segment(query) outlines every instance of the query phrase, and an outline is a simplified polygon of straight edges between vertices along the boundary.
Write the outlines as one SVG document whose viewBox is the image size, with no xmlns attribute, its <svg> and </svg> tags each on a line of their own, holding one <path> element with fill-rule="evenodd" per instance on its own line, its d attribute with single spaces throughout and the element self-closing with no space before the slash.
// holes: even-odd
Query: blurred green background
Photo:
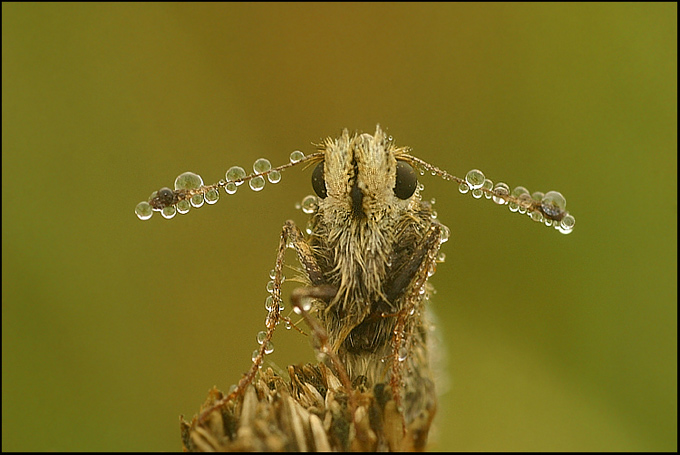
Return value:
<svg viewBox="0 0 680 455">
<path fill-rule="evenodd" d="M 135 205 L 188 169 L 215 183 L 234 164 L 247 168 L 260 156 L 282 165 L 293 150 L 314 151 L 312 144 L 347 129 L 373 133 L 377 122 L 416 155 L 461 177 L 471 168 L 481 168 L 490 179 L 541 191 L 561 190 L 577 220 L 574 232 L 567 237 L 486 201 L 460 195 L 454 184 L 426 176 L 424 198 L 435 198 L 440 220 L 451 228 L 451 240 L 442 247 L 448 258 L 431 280 L 438 291 L 433 300 L 447 360 L 437 433 L 430 447 L 441 450 L 677 450 L 677 4 L 2 4 L 2 446 L 3 450 L 180 450 L 178 415 L 193 416 L 214 384 L 226 391 L 249 366 L 256 333 L 263 328 L 265 290 L 283 222 L 290 218 L 303 225 L 307 217 L 293 206 L 311 191 L 309 171 L 288 169 L 280 183 L 256 194 L 246 188 L 216 204 L 168 221 L 157 215 L 143 223 L 133 213 Z M 314 358 L 306 338 L 280 329 L 268 364 L 278 367 Z"/>
</svg>

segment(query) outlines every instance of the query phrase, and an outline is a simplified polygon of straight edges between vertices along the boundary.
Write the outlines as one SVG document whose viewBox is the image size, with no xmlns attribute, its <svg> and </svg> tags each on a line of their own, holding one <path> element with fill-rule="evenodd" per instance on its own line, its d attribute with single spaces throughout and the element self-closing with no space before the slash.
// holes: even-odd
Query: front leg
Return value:
<svg viewBox="0 0 680 455">
<path fill-rule="evenodd" d="M 272 304 L 266 319 L 266 331 L 256 355 L 255 355 L 250 369 L 240 380 L 234 390 L 225 397 L 215 403 L 199 415 L 198 422 L 201 423 L 214 411 L 221 408 L 227 403 L 242 395 L 255 378 L 264 358 L 268 346 L 273 336 L 276 327 L 280 321 L 285 321 L 295 327 L 291 320 L 280 313 L 281 295 L 281 287 L 283 280 L 283 268 L 285 261 L 285 249 L 290 246 L 295 249 L 309 279 L 313 286 L 323 286 L 323 274 L 313 255 L 312 250 L 293 221 L 288 220 L 284 225 L 281 232 L 274 271 L 273 287 L 271 292 L 272 298 Z M 306 311 L 301 313 L 309 325 L 310 320 L 317 325 L 320 331 L 310 324 L 318 339 L 322 339 L 325 332 L 316 321 L 310 318 Z M 339 369 L 333 357 L 329 355 L 345 387 L 349 383 L 349 379 L 344 380 L 342 376 L 348 377 L 344 369 Z M 325 294 L 313 295 L 315 287 L 301 288 L 303 291 L 308 289 L 311 297 L 323 299 Z M 292 295 L 294 308 L 300 308 L 300 293 Z M 330 286 L 325 285 L 326 293 L 328 295 Z"/>
<path fill-rule="evenodd" d="M 429 366 L 427 358 L 413 346 L 418 343 L 425 344 L 422 317 L 414 316 L 418 311 L 422 311 L 423 296 L 425 292 L 424 286 L 434 269 L 441 242 L 441 225 L 435 222 L 429 228 L 423 239 L 417 246 L 410 260 L 400 270 L 388 289 L 388 293 L 392 293 L 395 298 L 403 299 L 403 304 L 396 314 L 386 315 L 386 317 L 396 317 L 392 337 L 390 385 L 394 401 L 401 412 L 403 434 L 412 433 L 407 440 L 411 440 L 415 449 L 422 450 L 426 441 L 427 431 L 434 415 L 434 391 L 428 377 Z M 402 405 L 402 398 L 406 393 L 418 398 L 416 403 L 409 403 L 406 410 Z M 423 407 L 417 417 L 409 408 L 417 409 Z M 411 344 L 411 349 L 407 353 L 406 345 L 407 339 Z M 423 422 L 413 421 L 424 418 Z M 407 371 L 405 378 L 403 370 Z M 423 427 L 425 431 L 419 431 Z"/>
</svg>

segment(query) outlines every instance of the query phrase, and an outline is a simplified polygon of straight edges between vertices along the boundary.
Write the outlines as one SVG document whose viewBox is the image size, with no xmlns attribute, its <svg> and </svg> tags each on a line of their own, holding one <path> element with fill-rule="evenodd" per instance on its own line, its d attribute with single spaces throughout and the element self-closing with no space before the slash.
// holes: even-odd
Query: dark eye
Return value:
<svg viewBox="0 0 680 455">
<path fill-rule="evenodd" d="M 408 163 L 401 161 L 397 161 L 396 172 L 396 180 L 394 190 L 395 195 L 399 198 L 403 200 L 407 199 L 414 194 L 417 184 L 417 178 L 416 173 L 412 167 Z"/>
<path fill-rule="evenodd" d="M 320 162 L 315 168 L 312 174 L 312 186 L 315 192 L 319 197 L 323 199 L 327 197 L 327 193 L 325 184 L 324 173 L 324 162 Z"/>
</svg>

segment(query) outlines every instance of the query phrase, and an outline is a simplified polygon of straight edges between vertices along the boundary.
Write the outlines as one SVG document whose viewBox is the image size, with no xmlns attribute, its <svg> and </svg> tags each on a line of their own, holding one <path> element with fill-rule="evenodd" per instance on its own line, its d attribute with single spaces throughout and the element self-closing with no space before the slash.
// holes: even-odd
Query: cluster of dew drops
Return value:
<svg viewBox="0 0 680 455">
<path fill-rule="evenodd" d="M 275 317 L 277 312 L 275 307 L 274 288 L 275 286 L 276 272 L 273 268 L 269 273 L 270 280 L 266 283 L 266 288 L 268 295 L 265 300 L 264 307 L 267 313 L 265 320 L 265 326 L 271 328 L 273 324 L 278 325 L 282 320 Z M 264 347 L 263 353 L 266 355 L 273 353 L 274 346 L 271 340 L 267 340 L 267 332 L 263 330 L 257 333 L 256 338 L 257 344 Z M 302 309 L 293 306 L 293 310 L 296 314 L 300 314 L 304 311 L 311 311 L 311 299 L 303 299 L 302 304 Z M 251 360 L 255 362 L 260 352 L 259 348 L 252 351 Z M 285 308 L 283 300 L 279 298 L 278 309 L 278 313 L 282 312 Z M 293 327 L 289 318 L 285 318 L 285 327 L 288 331 Z M 281 276 L 281 284 L 286 280 L 285 276 Z M 260 363 L 259 368 L 263 367 Z"/>
<path fill-rule="evenodd" d="M 266 297 L 264 307 L 267 312 L 267 316 L 265 320 L 265 326 L 269 327 L 270 323 L 269 322 L 270 318 L 273 318 L 274 310 L 274 297 L 273 293 L 274 289 L 275 269 L 272 269 L 269 274 L 270 281 L 266 284 L 266 289 L 269 295 Z M 257 333 L 256 338 L 257 343 L 261 346 L 266 343 L 264 350 L 264 354 L 270 354 L 275 350 L 271 340 L 267 341 L 266 339 L 267 335 L 267 331 L 261 331 Z M 254 362 L 259 354 L 259 349 L 255 349 L 252 354 L 251 359 Z M 279 312 L 284 311 L 284 305 L 282 300 L 279 301 Z M 282 282 L 285 281 L 285 277 L 282 277 Z M 286 328 L 290 328 L 288 324 Z"/>
<path fill-rule="evenodd" d="M 197 208 L 201 207 L 204 203 L 213 204 L 219 200 L 219 190 L 221 186 L 228 195 L 236 193 L 238 187 L 248 178 L 249 187 L 256 192 L 262 190 L 266 184 L 265 175 L 270 183 L 278 183 L 281 179 L 280 171 L 272 168 L 271 164 L 266 158 L 260 158 L 254 162 L 253 167 L 254 174 L 249 177 L 243 168 L 238 166 L 231 167 L 226 173 L 226 180 L 221 180 L 217 185 L 205 186 L 201 176 L 192 172 L 185 172 L 176 178 L 174 184 L 174 191 L 169 188 L 164 188 L 153 192 L 147 201 L 140 202 L 134 210 L 140 220 L 146 220 L 152 217 L 154 211 L 159 211 L 164 218 L 169 219 L 173 218 L 177 213 L 184 214 L 188 213 L 192 207 Z M 264 306 L 267 313 L 266 326 L 274 311 L 274 298 L 273 293 L 274 287 L 275 271 L 272 269 L 266 288 L 269 294 L 266 298 Z M 271 354 L 274 349 L 272 341 L 267 339 L 267 331 L 260 331 L 256 336 L 256 341 L 260 346 L 265 345 L 263 354 Z M 295 164 L 304 159 L 305 155 L 300 151 L 293 151 L 290 156 L 290 163 Z M 191 192 L 188 198 L 177 200 L 177 195 L 183 192 Z M 251 360 L 255 361 L 261 349 L 255 349 L 252 354 Z M 283 300 L 279 302 L 279 312 L 284 310 Z M 286 320 L 286 328 L 290 329 L 292 325 Z"/>
<path fill-rule="evenodd" d="M 470 193 L 474 198 L 479 199 L 483 196 L 487 199 L 491 199 L 498 205 L 508 205 L 509 211 L 527 215 L 534 221 L 543 223 L 547 226 L 551 226 L 563 234 L 571 233 L 575 224 L 575 218 L 566 209 L 566 198 L 559 192 L 555 191 L 530 193 L 528 189 L 522 186 L 518 186 L 511 191 L 506 183 L 499 182 L 494 185 L 492 181 L 486 178 L 480 170 L 474 169 L 466 174 L 465 180 L 460 182 L 459 187 L 460 193 L 465 194 Z"/>
<path fill-rule="evenodd" d="M 270 328 L 271 322 L 269 321 L 274 321 L 276 311 L 274 307 L 274 281 L 276 276 L 276 272 L 273 268 L 269 273 L 270 282 L 269 280 L 266 286 L 266 288 L 268 295 L 265 300 L 264 308 L 267 312 L 267 315 L 265 319 L 265 326 Z M 257 333 L 256 338 L 257 344 L 264 347 L 263 353 L 267 355 L 274 353 L 274 346 L 272 341 L 267 339 L 267 331 L 263 330 Z M 260 354 L 260 348 L 256 348 L 251 355 L 251 361 L 255 362 Z M 285 309 L 283 301 L 280 299 L 278 311 L 281 312 Z M 238 385 L 234 384 L 229 388 L 229 393 L 236 391 Z M 292 327 L 287 319 L 286 322 L 286 329 L 291 329 Z M 285 280 L 285 276 L 282 276 L 282 284 Z M 260 363 L 257 368 L 262 368 L 262 363 Z M 278 325 L 279 321 L 274 322 Z"/>
<path fill-rule="evenodd" d="M 192 172 L 184 172 L 175 179 L 174 186 L 174 191 L 169 188 L 162 188 L 152 193 L 148 199 L 137 204 L 135 212 L 139 219 L 144 220 L 150 219 L 155 211 L 160 212 L 165 219 L 172 219 L 177 213 L 184 214 L 188 213 L 192 207 L 198 208 L 206 204 L 215 204 L 219 199 L 220 195 L 219 188 L 223 188 L 226 194 L 230 195 L 236 193 L 237 189 L 247 179 L 250 188 L 254 191 L 260 191 L 264 188 L 266 183 L 265 176 L 270 183 L 278 183 L 281 179 L 281 172 L 277 169 L 272 169 L 270 161 L 264 158 L 258 158 L 253 165 L 253 175 L 249 176 L 241 166 L 233 166 L 225 174 L 226 179 L 220 180 L 218 184 L 207 186 L 206 187 L 200 175 Z M 306 157 L 301 151 L 293 151 L 290 156 L 290 161 L 293 165 Z M 188 194 L 190 197 L 182 198 L 177 196 L 181 194 Z"/>
</svg>

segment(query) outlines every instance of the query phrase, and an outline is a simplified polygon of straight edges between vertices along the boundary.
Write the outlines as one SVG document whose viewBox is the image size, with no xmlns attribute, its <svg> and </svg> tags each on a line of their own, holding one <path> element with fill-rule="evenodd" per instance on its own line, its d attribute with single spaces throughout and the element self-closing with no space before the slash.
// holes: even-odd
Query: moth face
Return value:
<svg viewBox="0 0 680 455">
<path fill-rule="evenodd" d="M 416 172 L 407 162 L 397 160 L 399 153 L 404 153 L 403 149 L 395 149 L 378 126 L 374 135 L 362 134 L 350 137 L 346 128 L 339 139 L 326 141 L 324 161 L 318 164 L 313 172 L 312 179 L 313 188 L 321 200 L 318 206 L 327 212 L 331 212 L 339 216 L 357 219 L 365 218 L 378 220 L 396 211 L 405 210 L 416 191 L 417 183 Z"/>
</svg>

